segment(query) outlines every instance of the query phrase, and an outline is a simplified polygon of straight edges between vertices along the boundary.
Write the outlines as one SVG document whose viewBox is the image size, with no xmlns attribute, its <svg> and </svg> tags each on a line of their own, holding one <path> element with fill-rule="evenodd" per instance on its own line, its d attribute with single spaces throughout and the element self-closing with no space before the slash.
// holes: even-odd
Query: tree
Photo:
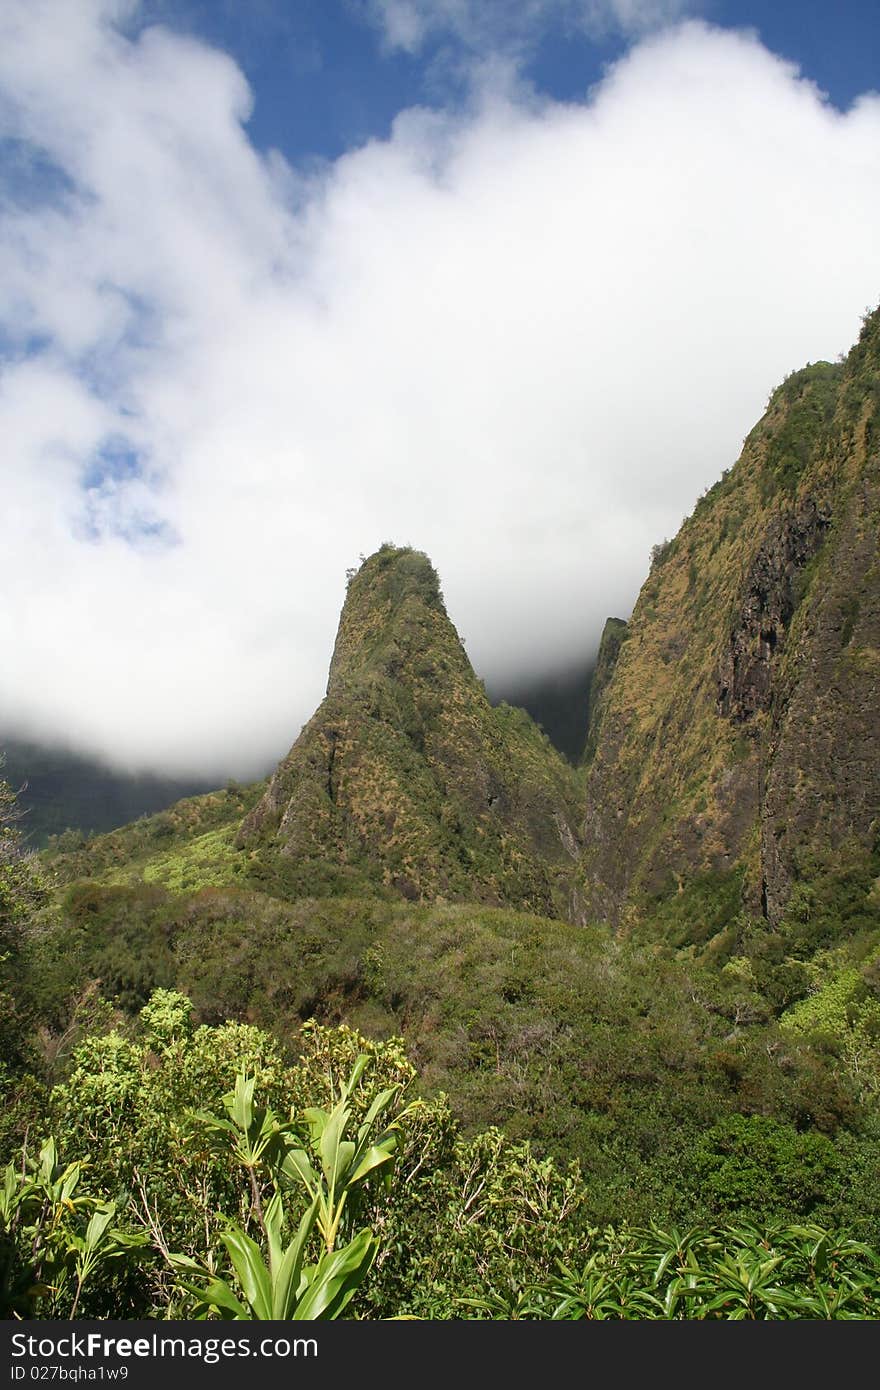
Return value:
<svg viewBox="0 0 880 1390">
<path fill-rule="evenodd" d="M 4 1059 L 0 1066 L 7 1074 L 22 1065 L 26 1051 L 27 1011 L 24 1003 L 23 950 L 28 931 L 47 899 L 46 887 L 24 845 L 18 823 L 21 816 L 15 793 L 5 781 L 0 780 L 0 1055 Z"/>
</svg>

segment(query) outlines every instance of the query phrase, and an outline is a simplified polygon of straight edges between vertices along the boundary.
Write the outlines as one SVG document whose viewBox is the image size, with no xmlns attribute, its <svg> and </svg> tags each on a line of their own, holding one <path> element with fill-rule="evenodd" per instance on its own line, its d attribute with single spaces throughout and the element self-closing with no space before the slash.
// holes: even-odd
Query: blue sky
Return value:
<svg viewBox="0 0 880 1390">
<path fill-rule="evenodd" d="M 179 0 L 153 0 L 137 22 L 157 21 L 215 43 L 235 57 L 255 92 L 255 108 L 248 125 L 252 140 L 261 148 L 279 147 L 294 163 L 314 157 L 332 158 L 371 137 L 385 138 L 396 113 L 414 104 L 450 101 L 461 96 L 460 60 L 488 50 L 490 46 L 465 42 L 453 26 L 427 33 L 414 52 L 392 46 L 377 11 L 364 0 L 256 0 L 245 5 L 232 0 L 184 3 Z M 721 27 L 754 29 L 771 50 L 797 64 L 842 111 L 859 95 L 880 83 L 880 13 L 874 0 L 764 0 L 758 3 L 698 0 L 675 7 L 682 16 L 701 17 Z M 628 27 L 608 12 L 593 28 L 578 23 L 577 5 L 546 5 L 541 18 L 519 34 L 501 20 L 493 28 L 501 52 L 514 46 L 521 59 L 521 71 L 538 91 L 560 101 L 580 101 L 606 67 L 622 55 L 642 26 Z M 502 7 L 515 13 L 528 7 L 514 2 Z"/>
<path fill-rule="evenodd" d="M 776 383 L 806 362 L 844 354 L 880 293 L 880 125 L 876 6 L 864 4 L 699 5 L 683 0 L 210 0 L 4 0 L 0 8 L 0 421 L 6 599 L 0 621 L 0 733 L 60 741 L 123 766 L 246 778 L 283 752 L 321 698 L 347 569 L 388 539 L 426 550 L 438 567 L 449 610 L 478 673 L 498 690 L 588 659 L 608 614 L 627 616 L 645 577 L 651 546 L 674 533 L 698 496 L 733 462 Z"/>
</svg>

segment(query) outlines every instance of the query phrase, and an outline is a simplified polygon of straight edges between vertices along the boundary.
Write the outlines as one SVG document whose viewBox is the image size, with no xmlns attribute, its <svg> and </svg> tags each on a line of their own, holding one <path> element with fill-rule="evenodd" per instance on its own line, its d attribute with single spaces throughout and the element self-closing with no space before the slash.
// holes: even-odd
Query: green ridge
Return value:
<svg viewBox="0 0 880 1390">
<path fill-rule="evenodd" d="M 586 798 L 585 901 L 595 916 L 633 927 L 653 919 L 657 930 L 679 944 L 703 945 L 714 936 L 721 954 L 741 949 L 749 920 L 783 931 L 787 952 L 799 958 L 842 937 L 880 929 L 875 882 L 879 871 L 880 763 L 877 687 L 880 657 L 880 460 L 877 449 L 880 396 L 880 313 L 867 317 L 860 340 L 843 364 L 817 363 L 791 376 L 771 396 L 766 413 L 747 438 L 739 463 L 705 494 L 673 540 L 657 548 L 610 679 L 593 718 Z"/>
</svg>

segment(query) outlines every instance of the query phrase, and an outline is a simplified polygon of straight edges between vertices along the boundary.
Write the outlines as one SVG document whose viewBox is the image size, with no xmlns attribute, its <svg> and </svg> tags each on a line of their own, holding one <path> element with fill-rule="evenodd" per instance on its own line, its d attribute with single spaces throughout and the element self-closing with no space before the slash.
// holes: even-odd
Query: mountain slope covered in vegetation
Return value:
<svg viewBox="0 0 880 1390">
<path fill-rule="evenodd" d="M 877 720 L 880 643 L 880 316 L 873 314 L 845 363 L 817 363 L 789 377 L 771 397 L 766 414 L 747 438 L 741 460 L 701 500 L 674 540 L 659 547 L 589 735 L 593 754 L 588 776 L 585 825 L 585 893 L 592 915 L 615 922 L 676 921 L 676 943 L 703 945 L 742 912 L 789 936 L 802 954 L 880 927 L 880 764 Z M 688 910 L 697 901 L 704 907 L 688 928 Z"/>
</svg>

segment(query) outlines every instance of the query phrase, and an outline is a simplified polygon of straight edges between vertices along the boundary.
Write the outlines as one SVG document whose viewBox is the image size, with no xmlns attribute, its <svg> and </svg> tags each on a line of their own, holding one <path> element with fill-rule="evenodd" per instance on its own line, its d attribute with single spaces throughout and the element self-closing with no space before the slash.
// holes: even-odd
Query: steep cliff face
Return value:
<svg viewBox="0 0 880 1390">
<path fill-rule="evenodd" d="M 810 914 L 816 902 L 838 895 L 859 924 L 876 912 L 880 810 L 880 568 L 880 313 L 873 314 L 845 364 L 815 364 L 787 379 L 748 438 L 738 464 L 703 497 L 676 537 L 656 555 L 589 736 L 594 752 L 588 774 L 584 864 L 588 910 L 614 922 L 635 920 L 670 899 L 707 890 L 725 909 L 716 925 L 704 914 L 704 935 L 739 906 L 775 926 L 789 913 Z"/>
<path fill-rule="evenodd" d="M 326 699 L 275 773 L 263 798 L 242 825 L 237 843 L 250 852 L 251 874 L 279 884 L 286 894 L 381 891 L 411 899 L 443 897 L 514 905 L 553 915 L 570 916 L 578 845 L 579 799 L 575 774 L 523 711 L 491 706 L 445 611 L 436 574 L 425 555 L 387 545 L 366 561 L 351 579 L 332 658 Z"/>
<path fill-rule="evenodd" d="M 609 616 L 604 625 L 589 692 L 589 713 L 585 755 L 587 761 L 593 759 L 606 703 L 606 696 L 623 643 L 628 635 L 628 624 L 623 620 Z"/>
</svg>

